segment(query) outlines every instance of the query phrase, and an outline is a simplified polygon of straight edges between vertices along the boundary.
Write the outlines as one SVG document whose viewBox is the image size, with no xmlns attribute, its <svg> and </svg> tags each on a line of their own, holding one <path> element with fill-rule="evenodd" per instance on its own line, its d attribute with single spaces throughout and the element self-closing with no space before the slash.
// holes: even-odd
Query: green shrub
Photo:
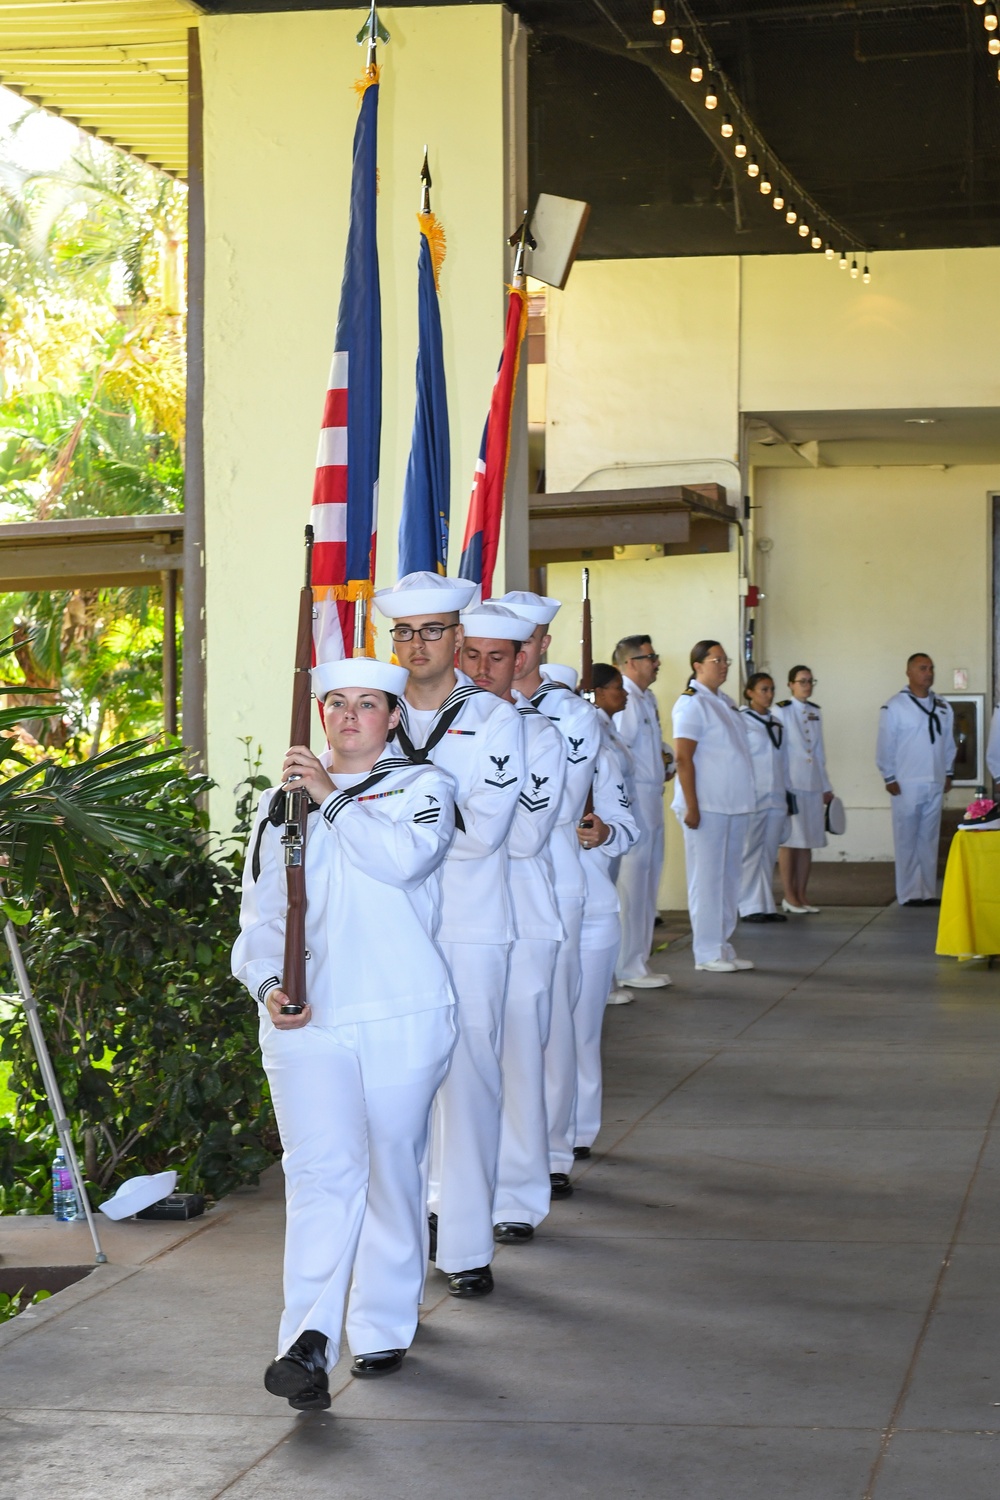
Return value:
<svg viewBox="0 0 1000 1500">
<path fill-rule="evenodd" d="M 54 877 L 38 887 L 31 919 L 20 935 L 43 1026 L 94 1202 L 101 1202 L 124 1179 L 138 1173 L 177 1169 L 179 1190 L 198 1190 L 215 1199 L 241 1183 L 254 1182 L 279 1151 L 276 1129 L 257 1044 L 257 1009 L 230 974 L 230 951 L 237 931 L 242 847 L 254 792 L 262 783 L 251 766 L 233 839 L 213 845 L 201 805 L 209 783 L 181 775 L 160 796 L 171 814 L 173 855 L 146 859 L 108 858 L 103 884 L 90 880 L 76 910 Z M 0 1120 L 0 1212 L 45 1212 L 51 1209 L 50 1165 L 57 1143 L 22 1008 L 17 1006 L 0 1021 L 0 1057 L 11 1063 L 9 1087 L 17 1102 L 12 1120 Z M 10 992 L 15 984 L 9 969 L 0 982 Z"/>
</svg>

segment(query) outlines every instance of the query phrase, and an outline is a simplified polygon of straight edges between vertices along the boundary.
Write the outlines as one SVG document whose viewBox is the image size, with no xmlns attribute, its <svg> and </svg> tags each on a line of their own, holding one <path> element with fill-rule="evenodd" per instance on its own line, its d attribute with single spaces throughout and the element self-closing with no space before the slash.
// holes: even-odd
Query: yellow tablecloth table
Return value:
<svg viewBox="0 0 1000 1500">
<path fill-rule="evenodd" d="M 936 948 L 938 954 L 959 957 L 1000 954 L 1000 832 L 960 831 L 952 839 L 943 887 Z"/>
</svg>

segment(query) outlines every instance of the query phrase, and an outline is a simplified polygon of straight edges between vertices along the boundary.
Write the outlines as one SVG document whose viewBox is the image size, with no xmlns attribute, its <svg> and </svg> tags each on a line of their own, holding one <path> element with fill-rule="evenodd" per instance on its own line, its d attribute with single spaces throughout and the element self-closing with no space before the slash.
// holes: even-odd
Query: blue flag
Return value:
<svg viewBox="0 0 1000 1500">
<path fill-rule="evenodd" d="M 437 274 L 443 255 L 443 234 L 431 214 L 419 214 L 420 238 L 418 261 L 418 351 L 416 367 L 416 405 L 410 452 L 405 480 L 398 543 L 398 577 L 420 570 L 446 575 L 450 510 L 450 443 Z"/>
</svg>

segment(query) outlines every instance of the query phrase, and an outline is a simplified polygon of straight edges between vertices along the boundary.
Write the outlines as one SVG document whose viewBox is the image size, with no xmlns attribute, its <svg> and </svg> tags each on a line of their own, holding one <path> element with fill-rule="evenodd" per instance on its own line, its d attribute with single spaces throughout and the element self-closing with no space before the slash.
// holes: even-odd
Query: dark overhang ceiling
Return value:
<svg viewBox="0 0 1000 1500">
<path fill-rule="evenodd" d="M 687 0 L 692 12 L 760 137 L 823 211 L 846 229 L 857 245 L 887 250 L 1000 244 L 1000 59 L 987 55 L 982 8 L 967 0 L 813 0 Z M 704 88 L 688 81 L 689 56 L 673 57 L 667 46 L 670 28 L 652 26 L 652 0 L 507 0 L 529 27 L 529 136 L 532 197 L 541 190 L 591 201 L 593 210 L 581 253 L 588 258 L 812 251 L 760 193 L 719 133 L 727 99 L 712 113 L 703 108 Z M 303 5 L 270 0 L 201 0 L 208 13 L 360 7 L 345 0 Z"/>
</svg>

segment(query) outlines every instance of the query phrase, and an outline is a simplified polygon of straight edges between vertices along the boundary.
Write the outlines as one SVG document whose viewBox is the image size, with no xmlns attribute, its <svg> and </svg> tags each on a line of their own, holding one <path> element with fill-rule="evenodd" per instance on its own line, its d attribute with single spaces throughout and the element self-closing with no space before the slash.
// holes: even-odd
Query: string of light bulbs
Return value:
<svg viewBox="0 0 1000 1500">
<path fill-rule="evenodd" d="M 871 282 L 868 252 L 851 231 L 822 209 L 786 169 L 755 128 L 735 89 L 719 66 L 706 37 L 685 0 L 673 0 L 671 22 L 665 5 L 653 5 L 651 23 L 659 28 L 670 24 L 669 51 L 676 57 L 688 50 L 684 32 L 689 32 L 696 43 L 688 76 L 693 85 L 705 84 L 704 107 L 711 112 L 717 110 L 723 95 L 728 106 L 721 115 L 720 133 L 725 141 L 732 141 L 734 154 L 776 212 L 783 213 L 784 221 L 801 239 L 808 239 L 812 250 L 823 252 L 827 260 L 837 260 L 839 267 L 866 285 Z M 974 0 L 975 5 L 987 4 L 986 29 L 996 33 L 998 22 L 994 0 Z M 858 257 L 862 258 L 863 270 L 859 270 Z M 1000 35 L 995 50 L 1000 54 Z M 990 50 L 994 49 L 991 35 Z"/>
<path fill-rule="evenodd" d="M 995 3 L 991 0 L 973 0 L 974 5 L 983 8 L 983 24 L 987 34 L 987 50 L 991 57 L 1000 58 L 1000 20 Z M 998 80 L 1000 80 L 1000 63 L 998 63 Z"/>
</svg>

